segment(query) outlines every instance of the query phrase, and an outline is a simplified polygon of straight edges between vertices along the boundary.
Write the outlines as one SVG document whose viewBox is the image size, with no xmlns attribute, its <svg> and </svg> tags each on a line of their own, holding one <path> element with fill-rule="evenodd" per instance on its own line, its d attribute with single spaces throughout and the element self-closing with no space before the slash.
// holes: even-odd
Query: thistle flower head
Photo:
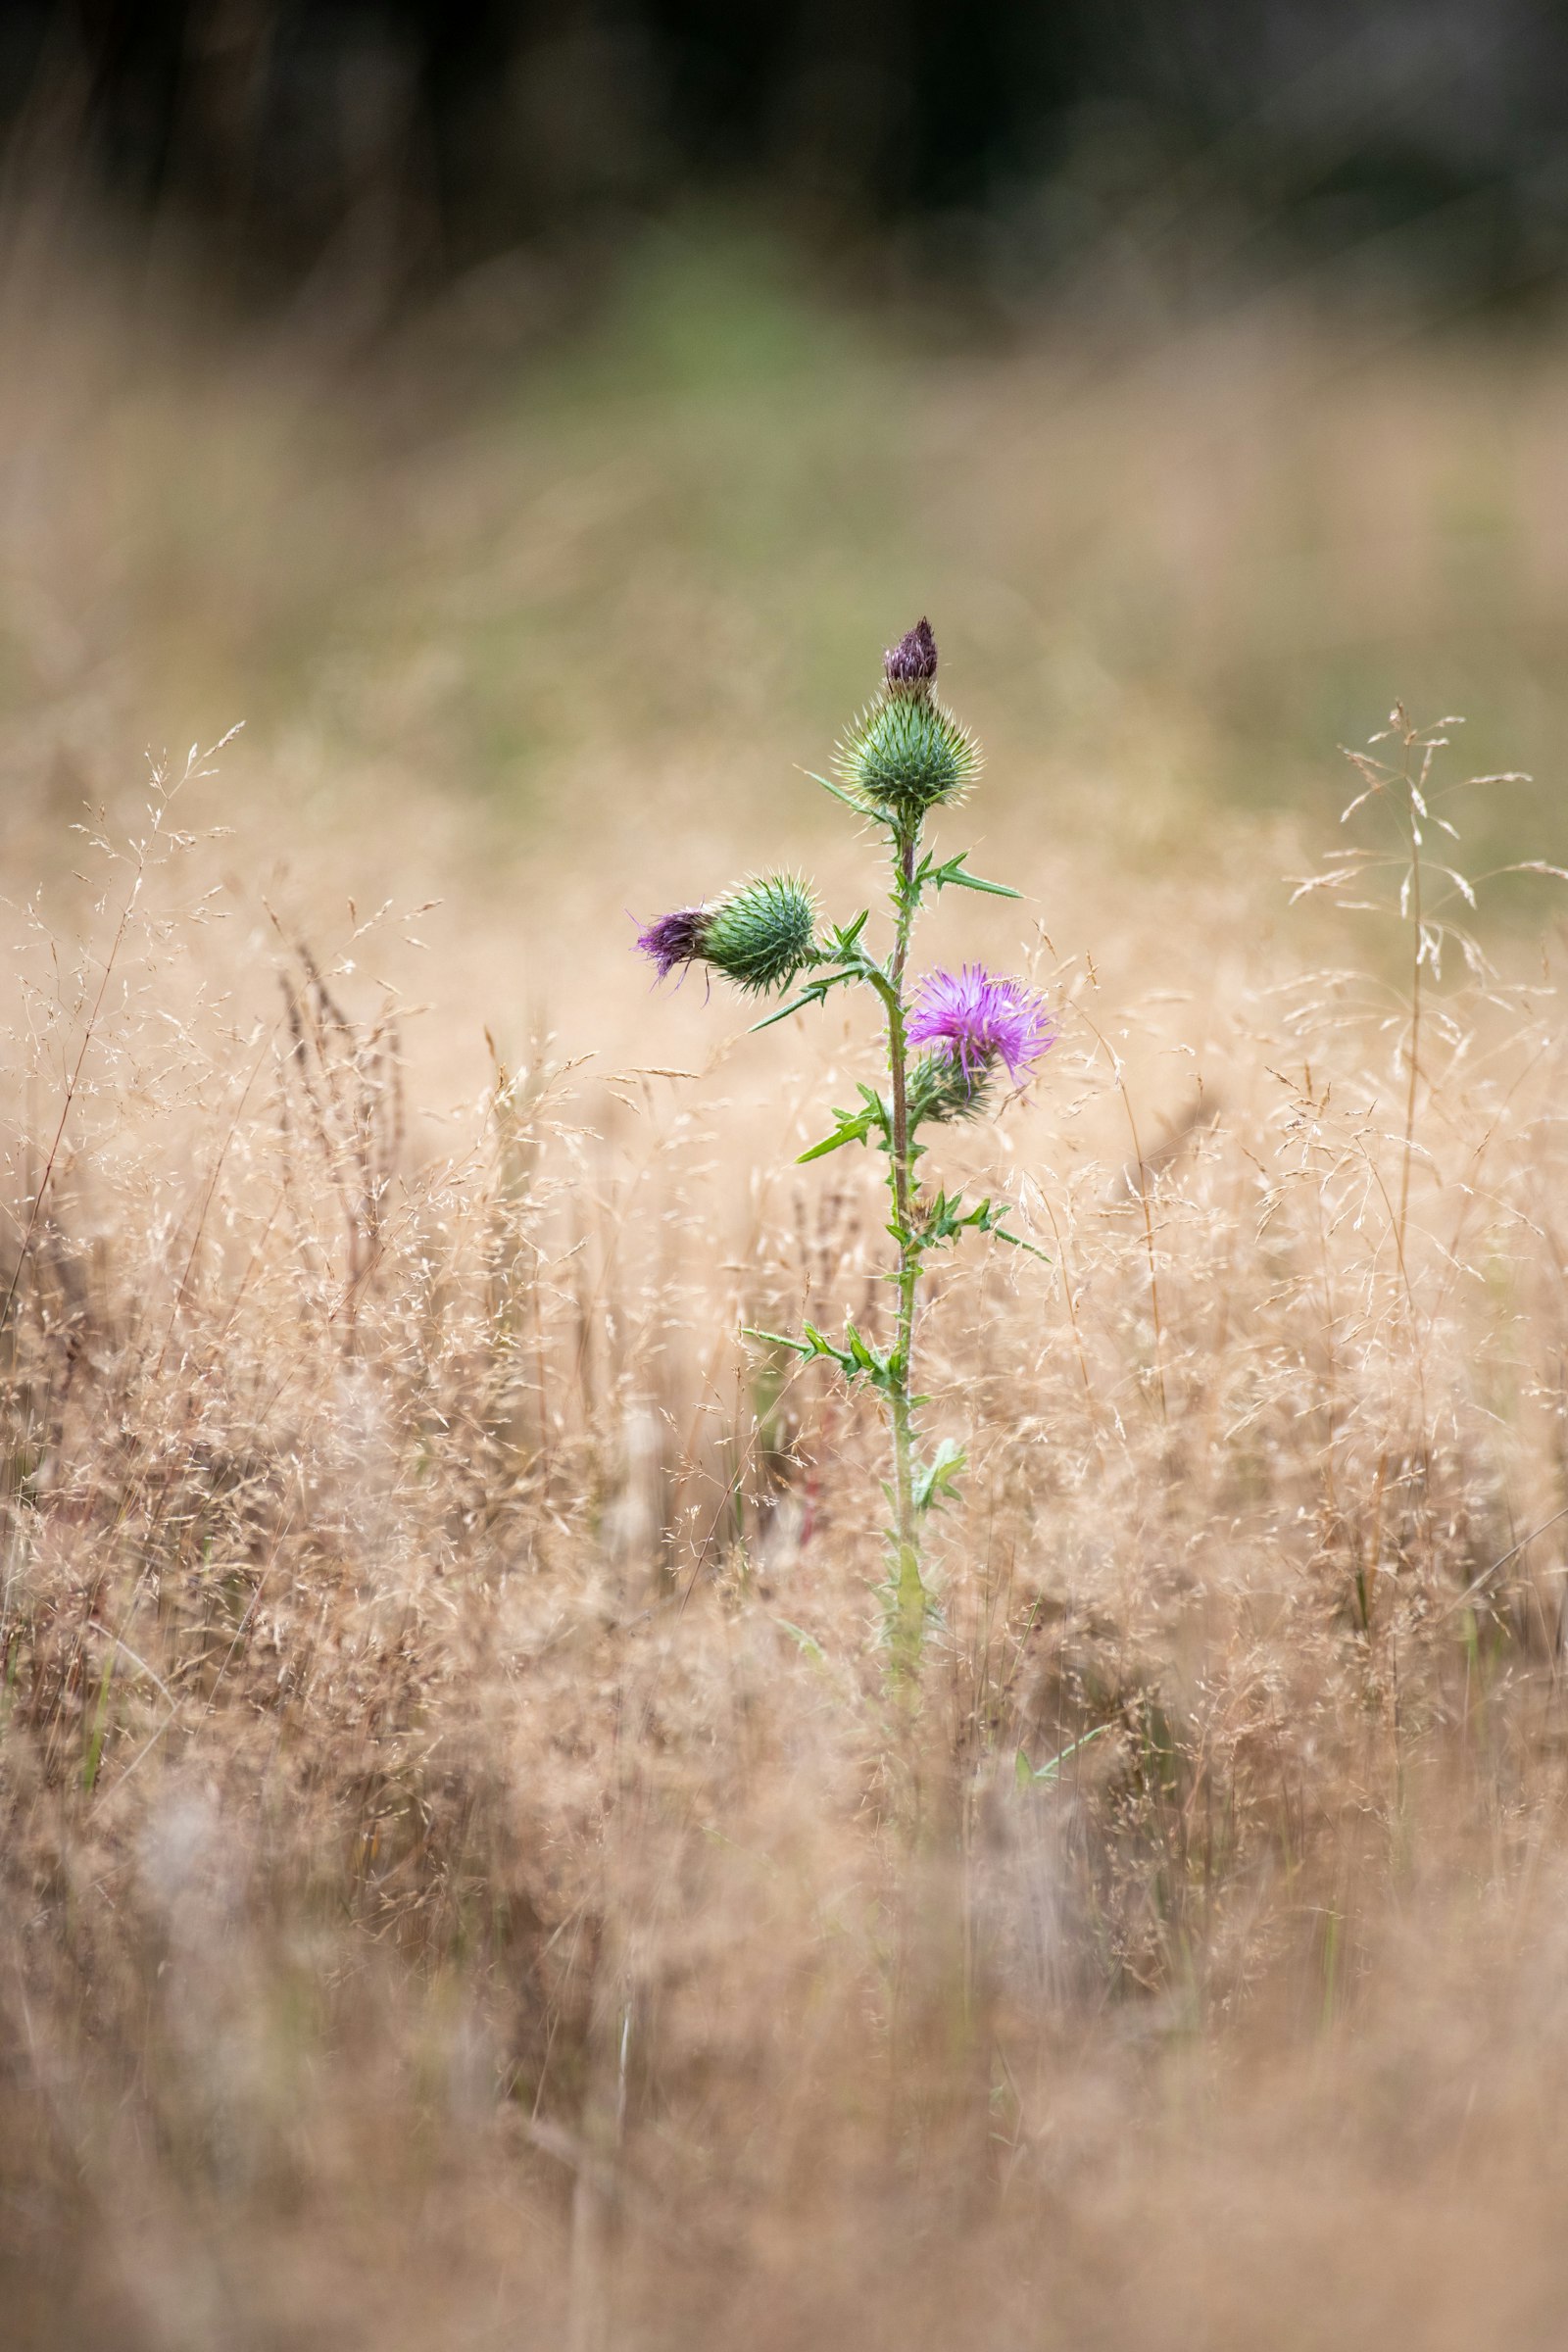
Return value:
<svg viewBox="0 0 1568 2352">
<path fill-rule="evenodd" d="M 856 795 L 895 817 L 911 818 L 938 805 L 955 801 L 979 770 L 982 758 L 973 737 L 935 698 L 934 687 L 939 656 L 929 621 L 924 617 L 884 655 L 885 687 L 847 732 L 834 754 L 837 773 Z"/>
<path fill-rule="evenodd" d="M 703 907 L 677 909 L 659 918 L 640 932 L 635 946 L 655 962 L 659 979 L 662 981 L 674 967 L 701 959 L 708 915 Z"/>
<path fill-rule="evenodd" d="M 960 1070 L 971 1089 L 984 1080 L 999 1061 L 1004 1064 L 1014 1085 L 1022 1084 L 1035 1064 L 1054 1041 L 1054 1030 L 1040 995 L 1015 978 L 995 975 L 978 965 L 964 967 L 956 974 L 938 969 L 922 980 L 905 1032 L 910 1046 L 926 1046 Z"/>
<path fill-rule="evenodd" d="M 722 973 L 745 993 L 763 993 L 789 980 L 815 953 L 815 908 L 810 893 L 799 876 L 768 876 L 741 884 L 710 905 L 675 910 L 656 920 L 639 934 L 636 946 L 655 962 L 661 981 L 678 965 L 704 961 Z"/>
</svg>

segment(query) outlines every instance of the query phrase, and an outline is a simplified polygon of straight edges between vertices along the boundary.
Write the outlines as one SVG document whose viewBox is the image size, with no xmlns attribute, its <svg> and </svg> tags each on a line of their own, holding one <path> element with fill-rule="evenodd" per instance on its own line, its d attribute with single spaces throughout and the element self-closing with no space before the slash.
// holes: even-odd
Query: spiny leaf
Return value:
<svg viewBox="0 0 1568 2352">
<path fill-rule="evenodd" d="M 929 1465 L 916 1462 L 913 1489 L 915 1510 L 924 1513 L 946 1500 L 959 1498 L 956 1481 L 966 1466 L 966 1450 L 955 1441 L 948 1439 L 940 1443 Z"/>
<path fill-rule="evenodd" d="M 933 866 L 927 858 L 928 875 L 924 870 L 918 879 L 928 881 L 931 888 L 939 893 L 946 887 L 955 886 L 1010 899 L 1018 899 L 1022 895 L 1013 888 L 972 874 L 966 870 L 967 852 L 960 852 L 940 865 Z"/>
<path fill-rule="evenodd" d="M 797 998 L 752 1025 L 751 1033 L 758 1033 L 810 1005 L 823 1003 L 831 989 L 858 976 L 857 970 L 834 970 L 820 974 L 811 980 Z"/>
<path fill-rule="evenodd" d="M 876 816 L 876 811 L 832 781 L 814 771 L 802 769 L 808 779 L 816 782 L 833 797 L 858 814 L 872 817 Z"/>
<path fill-rule="evenodd" d="M 875 1122 L 875 1113 L 867 1111 L 853 1115 L 834 1112 L 842 1123 L 834 1132 L 798 1155 L 796 1164 L 803 1165 L 825 1156 L 853 1143 L 864 1143 L 871 1127 Z"/>
<path fill-rule="evenodd" d="M 1032 1767 L 1023 1748 L 1016 1751 L 1015 1776 L 1018 1786 L 1024 1787 L 1055 1779 L 1066 1761 L 1094 1740 L 1116 1727 L 1108 1722 L 1097 1726 L 1069 1743 L 1038 1768 Z"/>
</svg>

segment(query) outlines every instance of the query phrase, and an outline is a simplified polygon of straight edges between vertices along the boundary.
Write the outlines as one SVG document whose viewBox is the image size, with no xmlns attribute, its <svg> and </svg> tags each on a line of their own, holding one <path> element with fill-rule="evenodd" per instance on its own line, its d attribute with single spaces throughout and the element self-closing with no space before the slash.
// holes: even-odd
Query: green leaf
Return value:
<svg viewBox="0 0 1568 2352">
<path fill-rule="evenodd" d="M 985 1199 L 972 1209 L 963 1210 L 961 1192 L 950 1196 L 940 1190 L 930 1204 L 915 1244 L 922 1250 L 956 1241 L 964 1231 L 971 1230 L 990 1235 L 1040 1259 L 1046 1265 L 1054 1262 L 1031 1242 L 1009 1231 L 1004 1223 L 1008 1210 Z"/>
<path fill-rule="evenodd" d="M 916 1465 L 913 1492 L 915 1509 L 923 1513 L 947 1500 L 959 1498 L 956 1481 L 966 1466 L 966 1450 L 954 1440 L 942 1440 L 930 1463 Z"/>
<path fill-rule="evenodd" d="M 800 1627 L 780 1617 L 774 1619 L 775 1624 L 795 1642 L 799 1649 L 818 1664 L 825 1664 L 825 1654 L 819 1643 Z"/>
<path fill-rule="evenodd" d="M 812 1355 L 830 1358 L 835 1361 L 853 1378 L 855 1368 L 854 1357 L 831 1342 L 813 1324 L 803 1322 L 803 1331 Z"/>
<path fill-rule="evenodd" d="M 874 817 L 879 812 L 847 792 L 827 778 L 813 771 L 802 769 L 808 779 L 816 782 L 837 800 L 859 815 Z"/>
<path fill-rule="evenodd" d="M 994 1216 L 989 1199 L 981 1201 L 975 1208 L 963 1212 L 961 1191 L 951 1195 L 939 1190 L 929 1206 L 918 1239 L 920 1247 L 932 1247 L 956 1240 L 965 1229 L 992 1230 Z"/>
<path fill-rule="evenodd" d="M 832 1115 L 839 1123 L 834 1132 L 798 1156 L 797 1165 L 827 1155 L 851 1143 L 864 1143 L 873 1128 L 878 1129 L 885 1143 L 891 1141 L 892 1115 L 889 1106 L 874 1089 L 862 1083 L 857 1083 L 863 1107 L 856 1113 L 833 1106 Z"/>
<path fill-rule="evenodd" d="M 1010 887 L 982 878 L 965 870 L 967 853 L 959 853 L 940 866 L 932 868 L 928 877 L 923 869 L 919 878 L 922 883 L 929 877 L 930 886 L 939 893 L 946 887 L 955 886 L 1010 899 L 1018 899 L 1023 895 Z"/>
<path fill-rule="evenodd" d="M 998 1223 L 990 1229 L 998 1240 L 1033 1255 L 1043 1263 L 1050 1265 L 1054 1264 L 1050 1255 L 1022 1237 L 1013 1234 Z"/>
<path fill-rule="evenodd" d="M 1099 1738 L 1117 1727 L 1107 1721 L 1099 1725 L 1069 1743 L 1038 1768 L 1032 1767 L 1024 1751 L 1019 1749 L 1016 1760 L 1015 1777 L 1020 1787 L 1051 1781 L 1058 1777 L 1061 1767 L 1069 1758 Z"/>
<path fill-rule="evenodd" d="M 823 1003 L 831 989 L 860 975 L 854 968 L 820 974 L 809 982 L 798 997 L 762 1019 L 753 1024 L 750 1033 L 758 1033 L 811 1005 Z"/>
<path fill-rule="evenodd" d="M 944 882 L 989 895 L 995 895 L 1009 899 L 1020 899 L 1023 894 L 1013 888 L 965 872 L 955 872 L 945 876 L 937 885 L 939 889 L 944 886 Z"/>
<path fill-rule="evenodd" d="M 796 1164 L 806 1164 L 827 1155 L 853 1143 L 864 1143 L 872 1125 L 876 1123 L 874 1113 L 867 1111 L 843 1118 L 843 1123 L 831 1134 L 798 1155 Z"/>
<path fill-rule="evenodd" d="M 791 1016 L 796 1012 L 805 1009 L 810 1003 L 822 1001 L 808 992 L 752 1026 L 751 1033 L 758 1033 Z"/>
<path fill-rule="evenodd" d="M 816 1352 L 808 1344 L 788 1335 L 782 1335 L 756 1327 L 743 1326 L 742 1336 L 753 1341 L 785 1348 L 808 1358 Z"/>
<path fill-rule="evenodd" d="M 890 1362 L 864 1341 L 851 1322 L 846 1324 L 846 1345 L 840 1348 L 811 1323 L 805 1321 L 802 1338 L 796 1339 L 751 1327 L 744 1327 L 744 1336 L 766 1344 L 786 1347 L 809 1361 L 821 1358 L 835 1362 L 849 1382 L 864 1376 L 886 1394 L 900 1375 L 897 1359 Z"/>
</svg>

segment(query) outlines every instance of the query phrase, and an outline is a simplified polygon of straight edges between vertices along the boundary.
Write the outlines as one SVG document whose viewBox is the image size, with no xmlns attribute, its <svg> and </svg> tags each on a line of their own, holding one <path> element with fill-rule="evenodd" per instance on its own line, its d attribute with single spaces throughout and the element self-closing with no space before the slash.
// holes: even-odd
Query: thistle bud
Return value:
<svg viewBox="0 0 1568 2352">
<path fill-rule="evenodd" d="M 815 908 L 809 890 L 798 876 L 776 875 L 751 881 L 730 892 L 710 910 L 702 949 L 703 956 L 744 992 L 762 993 L 786 983 L 815 956 Z"/>
<path fill-rule="evenodd" d="M 938 657 L 935 639 L 928 619 L 922 616 L 913 629 L 907 632 L 895 647 L 884 653 L 885 677 L 889 688 L 928 689 L 937 674 Z"/>
<path fill-rule="evenodd" d="M 928 620 L 924 617 L 884 656 L 885 684 L 881 693 L 854 724 L 836 750 L 835 764 L 840 778 L 855 794 L 896 819 L 908 820 L 941 804 L 955 802 L 981 767 L 979 745 L 936 699 L 933 684 L 939 662 L 936 642 Z"/>
<path fill-rule="evenodd" d="M 977 1117 L 991 1105 L 993 1069 L 983 1064 L 969 1068 L 946 1053 L 934 1050 L 910 1060 L 907 1082 L 907 1113 L 911 1132 L 926 1123 L 951 1123 Z"/>
<path fill-rule="evenodd" d="M 787 982 L 815 955 L 815 908 L 809 892 L 800 878 L 783 874 L 745 883 L 710 905 L 675 910 L 652 923 L 638 936 L 637 947 L 655 962 L 660 980 L 679 966 L 706 961 L 746 993 L 762 993 Z"/>
</svg>

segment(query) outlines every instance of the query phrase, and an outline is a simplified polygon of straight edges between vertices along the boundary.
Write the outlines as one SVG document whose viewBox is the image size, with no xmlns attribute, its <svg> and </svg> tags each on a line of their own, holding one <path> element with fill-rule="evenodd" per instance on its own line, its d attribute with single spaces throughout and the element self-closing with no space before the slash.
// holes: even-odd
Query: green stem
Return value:
<svg viewBox="0 0 1568 2352">
<path fill-rule="evenodd" d="M 921 1577 L 914 1495 L 911 1360 L 920 1253 L 912 1235 L 913 1188 L 906 1080 L 905 975 L 918 894 L 914 877 L 920 819 L 894 835 L 895 869 L 892 895 L 896 923 L 895 949 L 888 971 L 887 1004 L 893 1122 L 889 1182 L 898 1233 L 897 1326 L 888 1401 L 894 1455 L 895 1541 L 893 1637 L 894 1672 L 900 1682 L 912 1682 L 920 1662 L 928 1596 Z"/>
</svg>

